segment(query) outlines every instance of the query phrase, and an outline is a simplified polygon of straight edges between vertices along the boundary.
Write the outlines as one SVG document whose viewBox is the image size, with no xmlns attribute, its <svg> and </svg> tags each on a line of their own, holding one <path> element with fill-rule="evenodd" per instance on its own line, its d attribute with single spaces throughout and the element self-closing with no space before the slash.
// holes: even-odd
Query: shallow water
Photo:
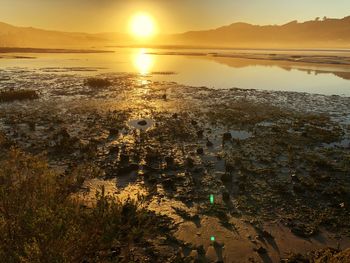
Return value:
<svg viewBox="0 0 350 263">
<path fill-rule="evenodd" d="M 14 67 L 36 69 L 43 72 L 57 73 L 92 74 L 110 72 L 123 72 L 138 73 L 145 79 L 149 78 L 155 81 L 174 81 L 183 85 L 213 87 L 218 89 L 235 87 L 245 89 L 253 89 L 306 92 L 328 95 L 335 95 L 350 96 L 350 65 L 332 65 L 309 63 L 310 64 L 301 63 L 235 58 L 222 58 L 205 55 L 210 51 L 204 50 L 193 51 L 203 55 L 164 55 L 165 50 L 129 48 L 114 48 L 115 53 L 85 54 L 29 54 L 37 59 L 0 59 L 0 69 L 4 69 Z"/>
</svg>

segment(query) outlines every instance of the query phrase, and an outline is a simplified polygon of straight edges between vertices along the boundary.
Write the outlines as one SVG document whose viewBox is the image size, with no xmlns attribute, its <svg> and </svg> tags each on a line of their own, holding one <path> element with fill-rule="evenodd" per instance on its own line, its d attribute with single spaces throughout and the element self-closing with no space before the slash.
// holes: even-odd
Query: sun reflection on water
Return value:
<svg viewBox="0 0 350 263">
<path fill-rule="evenodd" d="M 150 73 L 152 69 L 154 64 L 154 60 L 152 56 L 146 53 L 146 49 L 142 49 L 134 56 L 134 60 L 133 58 L 135 68 L 136 68 L 140 75 L 144 76 L 149 74 Z"/>
</svg>

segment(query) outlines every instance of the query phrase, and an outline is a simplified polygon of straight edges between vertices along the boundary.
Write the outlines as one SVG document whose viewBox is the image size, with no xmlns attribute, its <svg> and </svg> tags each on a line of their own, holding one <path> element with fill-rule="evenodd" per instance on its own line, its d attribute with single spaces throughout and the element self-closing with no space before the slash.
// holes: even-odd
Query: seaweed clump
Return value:
<svg viewBox="0 0 350 263">
<path fill-rule="evenodd" d="M 112 84 L 110 80 L 102 78 L 90 78 L 85 81 L 85 83 L 86 85 L 92 88 L 105 88 L 111 86 Z"/>
<path fill-rule="evenodd" d="M 39 98 L 38 93 L 34 90 L 6 90 L 0 92 L 0 102 L 7 102 L 27 100 L 32 100 L 37 99 Z"/>
</svg>

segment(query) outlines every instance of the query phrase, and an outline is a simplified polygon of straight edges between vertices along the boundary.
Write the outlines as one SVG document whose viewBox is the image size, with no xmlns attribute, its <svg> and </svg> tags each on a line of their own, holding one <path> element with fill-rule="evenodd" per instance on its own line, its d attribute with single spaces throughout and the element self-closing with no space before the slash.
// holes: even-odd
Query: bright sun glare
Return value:
<svg viewBox="0 0 350 263">
<path fill-rule="evenodd" d="M 130 27 L 131 31 L 133 35 L 139 38 L 143 38 L 150 37 L 155 34 L 155 26 L 154 19 L 149 14 L 145 13 L 138 13 L 131 18 Z"/>
<path fill-rule="evenodd" d="M 134 60 L 134 64 L 136 68 L 141 75 L 145 75 L 149 74 L 151 69 L 152 69 L 154 62 L 151 55 L 147 54 L 145 49 L 141 49 L 138 53 L 135 54 Z"/>
</svg>

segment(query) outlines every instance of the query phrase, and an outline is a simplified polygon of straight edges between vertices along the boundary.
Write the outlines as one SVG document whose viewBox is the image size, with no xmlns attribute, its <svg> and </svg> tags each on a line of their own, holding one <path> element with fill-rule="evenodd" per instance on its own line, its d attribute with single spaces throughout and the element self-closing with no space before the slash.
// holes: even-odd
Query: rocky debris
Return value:
<svg viewBox="0 0 350 263">
<path fill-rule="evenodd" d="M 231 133 L 229 132 L 227 132 L 223 134 L 223 141 L 226 142 L 224 141 L 229 141 L 233 139 L 231 138 L 233 138 Z"/>
<path fill-rule="evenodd" d="M 261 255 L 266 254 L 267 254 L 267 251 L 264 247 L 260 246 L 259 247 L 254 249 L 257 253 Z"/>
<path fill-rule="evenodd" d="M 174 163 L 175 160 L 174 159 L 172 156 L 166 156 L 164 160 L 165 160 L 167 167 L 171 167 Z"/>
<path fill-rule="evenodd" d="M 111 147 L 110 146 L 109 153 L 110 154 L 118 154 L 120 149 L 118 145 L 116 145 Z"/>
<path fill-rule="evenodd" d="M 231 174 L 226 172 L 221 172 L 223 173 L 219 173 L 221 181 L 224 183 L 232 183 L 232 176 Z"/>
<path fill-rule="evenodd" d="M 291 227 L 291 231 L 296 235 L 301 237 L 306 238 L 310 237 L 318 233 L 318 229 L 316 227 L 309 225 L 301 223 L 289 223 L 289 227 Z"/>
<path fill-rule="evenodd" d="M 207 262 L 214 263 L 218 261 L 219 259 L 215 250 L 214 246 L 212 245 L 210 245 L 207 249 L 205 255 Z"/>
<path fill-rule="evenodd" d="M 128 163 L 130 159 L 130 156 L 126 154 L 122 153 L 121 155 L 120 153 L 120 162 L 123 163 Z"/>
<path fill-rule="evenodd" d="M 198 130 L 196 133 L 198 138 L 203 138 L 204 130 Z"/>
<path fill-rule="evenodd" d="M 207 138 L 206 146 L 209 147 L 213 147 L 214 144 Z"/>
<path fill-rule="evenodd" d="M 197 150 L 197 154 L 201 155 L 205 153 L 204 152 L 203 148 L 198 148 Z"/>
<path fill-rule="evenodd" d="M 109 131 L 109 136 L 112 137 L 117 136 L 119 134 L 119 130 L 115 128 L 110 128 Z"/>
<path fill-rule="evenodd" d="M 350 263 L 350 248 L 346 249 L 343 251 L 337 250 L 339 249 L 329 248 L 326 248 L 322 249 L 310 252 L 305 255 L 297 254 L 293 253 L 286 258 L 282 259 L 280 263 Z"/>
<path fill-rule="evenodd" d="M 198 250 L 192 250 L 189 255 L 189 257 L 193 259 L 194 260 L 195 260 L 199 259 L 199 255 L 197 251 Z"/>
<path fill-rule="evenodd" d="M 136 171 L 138 171 L 139 167 L 139 165 L 135 163 L 131 163 L 129 164 L 125 164 L 119 167 L 119 173 L 122 174 L 126 174 Z"/>
<path fill-rule="evenodd" d="M 225 191 L 222 193 L 222 198 L 224 202 L 228 203 L 230 200 L 230 196 L 229 192 Z"/>
</svg>

